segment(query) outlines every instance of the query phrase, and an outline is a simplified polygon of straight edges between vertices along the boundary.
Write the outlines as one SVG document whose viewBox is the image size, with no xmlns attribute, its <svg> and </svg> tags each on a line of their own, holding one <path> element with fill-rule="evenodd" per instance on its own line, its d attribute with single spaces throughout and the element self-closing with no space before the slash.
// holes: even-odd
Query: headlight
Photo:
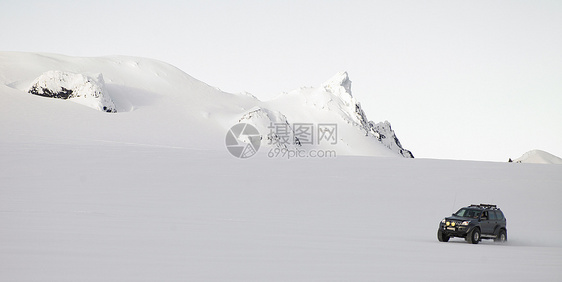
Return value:
<svg viewBox="0 0 562 282">
<path fill-rule="evenodd" d="M 461 225 L 465 225 L 463 226 L 469 225 L 470 222 L 468 221 L 463 221 Z"/>
<path fill-rule="evenodd" d="M 446 224 L 448 227 L 450 224 L 450 222 L 447 221 Z"/>
<path fill-rule="evenodd" d="M 444 218 L 441 222 L 441 223 L 445 223 L 446 221 Z"/>
</svg>

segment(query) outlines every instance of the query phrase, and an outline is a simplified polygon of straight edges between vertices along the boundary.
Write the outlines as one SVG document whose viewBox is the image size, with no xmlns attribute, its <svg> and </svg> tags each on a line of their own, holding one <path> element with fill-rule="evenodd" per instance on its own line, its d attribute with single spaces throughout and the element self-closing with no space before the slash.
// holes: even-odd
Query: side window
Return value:
<svg viewBox="0 0 562 282">
<path fill-rule="evenodd" d="M 484 211 L 481 216 L 482 221 L 483 220 L 487 220 L 489 219 L 488 215 L 488 211 Z"/>
<path fill-rule="evenodd" d="M 496 211 L 498 221 L 499 220 L 503 220 L 504 218 L 503 214 L 502 212 L 498 210 L 499 211 Z"/>
<path fill-rule="evenodd" d="M 489 219 L 492 220 L 497 220 L 496 213 L 496 211 L 489 211 Z"/>
</svg>

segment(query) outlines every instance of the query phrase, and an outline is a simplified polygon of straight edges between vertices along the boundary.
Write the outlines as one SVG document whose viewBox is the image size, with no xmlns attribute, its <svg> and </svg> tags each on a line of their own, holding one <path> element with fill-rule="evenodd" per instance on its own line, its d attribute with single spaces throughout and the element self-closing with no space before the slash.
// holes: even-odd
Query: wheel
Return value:
<svg viewBox="0 0 562 282">
<path fill-rule="evenodd" d="M 440 230 L 438 230 L 437 235 L 439 242 L 448 242 L 450 238 L 450 237 L 445 234 Z"/>
<path fill-rule="evenodd" d="M 472 231 L 471 230 L 467 236 L 468 242 L 472 244 L 478 244 L 481 238 L 480 237 L 481 233 L 479 228 L 474 228 Z"/>
<path fill-rule="evenodd" d="M 500 229 L 497 236 L 494 240 L 496 242 L 506 242 L 507 240 L 507 233 L 505 229 Z"/>
</svg>

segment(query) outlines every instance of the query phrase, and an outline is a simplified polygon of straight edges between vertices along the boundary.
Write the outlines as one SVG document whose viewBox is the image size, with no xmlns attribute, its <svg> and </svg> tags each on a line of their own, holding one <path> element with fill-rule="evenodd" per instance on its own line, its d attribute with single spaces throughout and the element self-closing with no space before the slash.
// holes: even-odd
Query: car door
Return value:
<svg viewBox="0 0 562 282">
<path fill-rule="evenodd" d="M 490 211 L 489 212 L 489 220 L 492 226 L 491 233 L 495 234 L 499 225 L 499 219 L 498 219 L 496 211 L 492 211 L 494 210 Z"/>
<path fill-rule="evenodd" d="M 495 224 L 493 220 L 492 222 L 490 219 L 490 212 L 488 211 L 484 211 L 481 216 L 480 221 L 481 230 L 482 234 L 493 234 Z M 494 217 L 495 219 L 495 215 L 494 213 Z"/>
</svg>

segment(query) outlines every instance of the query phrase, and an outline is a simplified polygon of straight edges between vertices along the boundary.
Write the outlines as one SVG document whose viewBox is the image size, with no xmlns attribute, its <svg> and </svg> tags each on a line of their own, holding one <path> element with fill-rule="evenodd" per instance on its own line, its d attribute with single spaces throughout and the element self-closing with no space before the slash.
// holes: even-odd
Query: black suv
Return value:
<svg viewBox="0 0 562 282">
<path fill-rule="evenodd" d="M 496 205 L 484 204 L 472 205 L 462 208 L 451 216 L 443 219 L 439 225 L 437 235 L 439 242 L 446 242 L 452 237 L 460 237 L 473 244 L 477 244 L 482 239 L 493 239 L 498 242 L 503 242 L 507 241 L 507 236 L 506 219 L 501 210 Z"/>
</svg>

